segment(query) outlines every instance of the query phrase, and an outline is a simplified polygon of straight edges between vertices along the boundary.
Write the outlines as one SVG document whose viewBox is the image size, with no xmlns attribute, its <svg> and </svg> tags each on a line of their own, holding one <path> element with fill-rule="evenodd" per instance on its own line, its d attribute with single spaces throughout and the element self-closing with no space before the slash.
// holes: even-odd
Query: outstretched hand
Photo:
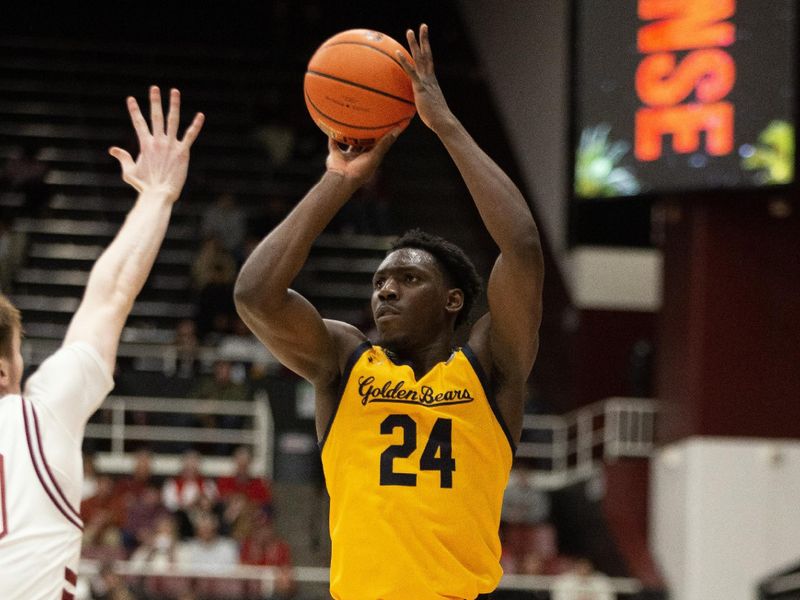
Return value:
<svg viewBox="0 0 800 600">
<path fill-rule="evenodd" d="M 373 175 L 391 146 L 398 137 L 400 130 L 396 129 L 383 136 L 372 148 L 364 151 L 359 151 L 352 149 L 346 151 L 342 150 L 337 142 L 329 137 L 328 144 L 329 153 L 326 161 L 327 171 L 339 174 L 356 189 L 365 183 Z"/>
<path fill-rule="evenodd" d="M 452 122 L 453 116 L 448 106 L 435 75 L 432 53 L 429 40 L 428 25 L 422 24 L 419 30 L 419 41 L 411 28 L 405 33 L 414 64 L 410 63 L 403 53 L 398 51 L 396 55 L 404 69 L 411 79 L 417 111 L 422 121 L 434 132 L 439 132 L 444 125 Z"/>
<path fill-rule="evenodd" d="M 176 89 L 171 89 L 165 130 L 160 91 L 157 86 L 151 86 L 150 91 L 150 117 L 152 125 L 152 133 L 134 97 L 127 98 L 127 106 L 139 142 L 140 152 L 135 161 L 127 151 L 116 146 L 109 149 L 109 154 L 118 160 L 121 166 L 123 180 L 141 193 L 146 191 L 164 193 L 171 202 L 177 201 L 186 179 L 189 160 L 189 150 L 201 130 L 204 120 L 203 113 L 197 113 L 181 141 L 177 137 L 180 115 L 180 92 Z"/>
</svg>

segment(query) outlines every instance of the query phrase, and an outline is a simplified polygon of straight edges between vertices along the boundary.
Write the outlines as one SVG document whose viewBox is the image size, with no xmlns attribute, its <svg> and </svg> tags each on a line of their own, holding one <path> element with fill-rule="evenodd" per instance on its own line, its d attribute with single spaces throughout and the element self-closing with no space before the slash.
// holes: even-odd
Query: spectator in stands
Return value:
<svg viewBox="0 0 800 600">
<path fill-rule="evenodd" d="M 239 206 L 235 197 L 231 194 L 226 193 L 219 196 L 204 212 L 201 225 L 201 234 L 206 239 L 219 239 L 223 246 L 237 261 L 241 262 L 243 258 L 243 246 L 247 229 L 247 216 L 245 211 Z"/>
<path fill-rule="evenodd" d="M 273 520 L 263 512 L 251 532 L 242 542 L 240 556 L 241 564 L 269 566 L 291 566 L 291 551 L 289 545 L 278 534 Z"/>
<path fill-rule="evenodd" d="M 245 565 L 268 566 L 277 568 L 274 593 L 272 597 L 278 599 L 291 598 L 295 594 L 297 586 L 293 576 L 290 547 L 287 542 L 278 535 L 273 521 L 267 514 L 262 513 L 250 533 L 242 542 L 240 554 L 240 562 Z"/>
<path fill-rule="evenodd" d="M 199 567 L 210 571 L 220 571 L 239 565 L 239 547 L 233 539 L 218 535 L 219 522 L 216 516 L 211 513 L 205 513 L 197 518 L 195 537 L 181 544 L 178 550 L 178 560 L 180 564 Z"/>
<path fill-rule="evenodd" d="M 210 400 L 208 409 L 198 416 L 201 426 L 208 428 L 239 429 L 245 425 L 245 418 L 240 415 L 215 415 L 212 405 L 214 401 L 249 401 L 251 397 L 250 390 L 245 381 L 245 373 L 243 368 L 235 369 L 233 364 L 226 360 L 216 360 L 213 366 L 213 373 L 209 376 L 203 376 L 196 386 L 189 395 L 194 398 Z M 216 445 L 215 450 L 218 454 L 229 455 L 232 450 L 232 445 L 223 443 Z"/>
<path fill-rule="evenodd" d="M 236 314 L 232 296 L 233 285 L 236 274 L 236 262 L 232 255 L 227 251 L 218 238 L 213 237 L 205 240 L 192 265 L 192 280 L 194 288 L 198 291 L 196 321 L 199 335 L 203 342 L 213 345 L 216 338 L 228 332 L 232 316 Z M 211 333 L 216 334 L 210 338 Z"/>
<path fill-rule="evenodd" d="M 554 527 L 546 523 L 550 515 L 550 499 L 546 493 L 536 488 L 533 482 L 533 473 L 526 465 L 519 463 L 511 471 L 503 500 L 501 523 L 503 545 L 508 555 L 508 560 L 515 564 L 513 572 L 521 572 L 524 559 L 528 554 L 533 554 L 543 561 L 553 558 L 557 552 Z"/>
<path fill-rule="evenodd" d="M 176 325 L 173 345 L 175 352 L 175 361 L 174 370 L 171 368 L 167 375 L 177 377 L 183 379 L 192 379 L 197 373 L 200 349 L 200 344 L 197 333 L 197 324 L 191 319 L 183 319 Z"/>
<path fill-rule="evenodd" d="M 220 495 L 222 506 L 222 520 L 225 528 L 235 540 L 240 541 L 251 533 L 253 527 L 260 514 L 272 515 L 272 495 L 269 483 L 262 477 L 252 477 L 250 471 L 252 456 L 249 448 L 241 445 L 234 453 L 235 473 L 231 476 L 217 478 L 217 485 Z"/>
<path fill-rule="evenodd" d="M 172 565 L 178 563 L 178 535 L 177 524 L 174 518 L 169 515 L 162 515 L 157 521 L 153 529 L 143 532 L 142 544 L 135 550 L 130 559 L 134 566 L 138 568 L 148 566 L 154 569 L 165 571 Z"/>
<path fill-rule="evenodd" d="M 284 105 L 285 96 L 278 89 L 266 88 L 255 98 L 254 107 L 254 118 L 256 122 L 254 130 L 254 137 L 263 147 L 269 156 L 272 167 L 278 169 L 290 160 L 294 151 L 296 137 L 295 132 L 286 116 L 290 108 Z"/>
<path fill-rule="evenodd" d="M 616 595 L 609 579 L 605 574 L 595 571 L 592 562 L 585 557 L 576 561 L 571 570 L 558 576 L 553 586 L 551 596 L 552 600 L 614 600 Z"/>
<path fill-rule="evenodd" d="M 162 500 L 167 509 L 171 512 L 185 511 L 196 505 L 203 496 L 215 502 L 218 497 L 218 491 L 214 481 L 203 476 L 200 471 L 200 455 L 195 451 L 191 450 L 184 453 L 183 463 L 181 471 L 177 476 L 167 479 L 162 488 Z"/>
<path fill-rule="evenodd" d="M 134 455 L 134 463 L 131 475 L 118 479 L 115 485 L 115 493 L 125 498 L 127 503 L 136 498 L 148 488 L 157 488 L 161 486 L 152 472 L 152 454 L 149 448 L 143 447 L 137 450 Z"/>
<path fill-rule="evenodd" d="M 233 454 L 234 464 L 234 475 L 217 478 L 217 486 L 220 497 L 223 501 L 236 494 L 240 494 L 259 508 L 271 508 L 272 498 L 271 490 L 268 481 L 261 477 L 253 477 L 251 473 L 252 457 L 251 450 L 246 446 L 238 446 Z"/>
<path fill-rule="evenodd" d="M 213 284 L 230 284 L 234 281 L 236 273 L 236 263 L 234 257 L 226 248 L 220 237 L 212 236 L 204 240 L 193 262 L 191 271 L 193 287 L 200 291 Z"/>
<path fill-rule="evenodd" d="M 25 257 L 25 251 L 27 239 L 24 233 L 15 231 L 13 227 L 14 220 L 12 216 L 0 214 L 0 292 L 7 294 L 11 291 L 16 274 L 23 262 Z"/>
<path fill-rule="evenodd" d="M 136 600 L 136 596 L 131 591 L 121 576 L 116 573 L 114 563 L 110 561 L 106 561 L 100 567 L 98 574 L 92 578 L 90 585 L 90 592 L 92 600 Z"/>
<path fill-rule="evenodd" d="M 221 337 L 217 346 L 217 355 L 222 359 L 234 362 L 245 363 L 254 367 L 261 371 L 273 373 L 281 369 L 280 364 L 264 345 L 258 341 L 238 315 L 234 315 L 232 322 L 232 331 L 228 334 Z"/>
<path fill-rule="evenodd" d="M 126 518 L 122 532 L 122 540 L 125 547 L 129 552 L 146 541 L 156 528 L 161 519 L 169 515 L 168 511 L 161 501 L 161 493 L 158 487 L 151 486 L 140 489 L 136 494 L 130 493 L 124 495 L 126 503 Z"/>
<path fill-rule="evenodd" d="M 23 213 L 32 217 L 42 217 L 48 197 L 45 179 L 48 170 L 46 165 L 37 158 L 39 148 L 35 144 L 30 143 L 20 147 L 16 157 L 9 159 L 0 173 L 0 184 L 7 191 L 23 194 L 25 198 Z"/>
<path fill-rule="evenodd" d="M 97 489 L 95 494 L 81 503 L 80 513 L 84 524 L 84 546 L 98 546 L 121 547 L 121 531 L 126 519 L 126 510 L 124 499 L 114 494 L 114 480 L 108 475 L 102 474 L 97 477 Z"/>
</svg>

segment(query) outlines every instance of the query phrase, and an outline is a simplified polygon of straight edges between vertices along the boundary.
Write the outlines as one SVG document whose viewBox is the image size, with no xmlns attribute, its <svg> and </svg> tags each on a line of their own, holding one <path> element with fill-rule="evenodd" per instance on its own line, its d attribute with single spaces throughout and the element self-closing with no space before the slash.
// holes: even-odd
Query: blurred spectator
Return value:
<svg viewBox="0 0 800 600">
<path fill-rule="evenodd" d="M 0 173 L 0 185 L 7 191 L 19 193 L 25 195 L 25 202 L 23 213 L 29 216 L 36 217 L 41 216 L 46 207 L 47 197 L 47 189 L 45 183 L 45 179 L 48 170 L 46 165 L 37 158 L 38 148 L 31 143 L 20 147 L 16 157 L 9 159 Z"/>
<path fill-rule="evenodd" d="M 181 544 L 178 550 L 178 560 L 180 564 L 198 567 L 202 567 L 210 572 L 224 570 L 239 564 L 239 552 L 237 543 L 228 537 L 220 536 L 218 532 L 219 523 L 217 517 L 210 513 L 205 513 L 197 518 L 195 537 Z"/>
<path fill-rule="evenodd" d="M 291 552 L 288 543 L 278 536 L 273 520 L 267 515 L 262 513 L 250 533 L 242 542 L 240 554 L 240 562 L 245 565 L 268 566 L 276 568 L 276 576 L 272 598 L 276 600 L 281 600 L 294 597 L 297 590 L 297 585 L 294 579 L 291 561 Z"/>
<path fill-rule="evenodd" d="M 249 364 L 262 371 L 273 373 L 281 369 L 281 365 L 269 351 L 251 332 L 238 315 L 233 317 L 231 333 L 223 336 L 219 339 L 217 346 L 217 355 L 222 359 L 234 362 L 241 362 Z"/>
<path fill-rule="evenodd" d="M 205 239 L 193 261 L 191 272 L 193 287 L 201 291 L 211 284 L 231 284 L 235 279 L 237 271 L 237 266 L 233 256 L 219 237 L 214 236 Z"/>
<path fill-rule="evenodd" d="M 628 394 L 634 397 L 649 398 L 653 396 L 653 367 L 654 349 L 652 343 L 648 340 L 644 339 L 640 339 L 632 347 L 629 355 L 628 364 Z"/>
<path fill-rule="evenodd" d="M 169 478 L 164 484 L 162 490 L 162 500 L 167 509 L 172 512 L 191 509 L 203 496 L 215 502 L 218 497 L 218 490 L 213 480 L 204 477 L 200 471 L 200 455 L 195 451 L 190 450 L 184 453 L 183 463 L 181 471 L 176 477 Z"/>
<path fill-rule="evenodd" d="M 265 479 L 251 476 L 250 471 L 252 456 L 249 448 L 242 446 L 234 451 L 235 473 L 231 476 L 217 478 L 217 485 L 223 505 L 222 519 L 227 530 L 234 539 L 241 540 L 250 534 L 255 524 L 261 515 L 272 516 L 272 496 L 270 486 Z"/>
<path fill-rule="evenodd" d="M 20 267 L 23 263 L 25 256 L 26 238 L 25 234 L 14 230 L 13 225 L 13 217 L 0 214 L 0 292 L 7 294 L 11 291 L 15 276 Z"/>
<path fill-rule="evenodd" d="M 288 162 L 294 152 L 295 140 L 295 132 L 287 118 L 287 112 L 288 108 L 282 105 L 285 96 L 277 90 L 265 89 L 255 98 L 254 108 L 255 112 L 254 116 L 256 123 L 254 134 L 256 140 L 262 145 L 269 155 L 271 164 L 275 168 L 279 168 Z"/>
<path fill-rule="evenodd" d="M 142 488 L 135 494 L 126 494 L 126 519 L 122 531 L 124 547 L 129 551 L 143 543 L 152 535 L 161 519 L 170 515 L 161 501 L 161 493 L 159 487 L 151 487 Z"/>
<path fill-rule="evenodd" d="M 616 595 L 609 579 L 606 575 L 595 571 L 592 562 L 584 558 L 576 561 L 571 570 L 558 576 L 553 585 L 551 596 L 552 600 L 614 600 Z"/>
<path fill-rule="evenodd" d="M 170 566 L 178 562 L 177 556 L 178 542 L 177 524 L 174 518 L 168 515 L 163 515 L 158 518 L 153 529 L 143 533 L 142 543 L 131 556 L 131 561 L 135 567 L 140 568 L 146 566 L 159 571 L 168 571 Z"/>
<path fill-rule="evenodd" d="M 528 468 L 521 464 L 512 468 L 504 495 L 502 510 L 502 521 L 508 523 L 530 525 L 547 521 L 550 516 L 550 500 L 548 495 L 534 486 L 533 481 L 534 473 Z"/>
<path fill-rule="evenodd" d="M 84 544 L 88 546 L 102 546 L 117 547 L 121 546 L 121 531 L 126 519 L 126 509 L 124 499 L 114 494 L 114 480 L 108 475 L 102 474 L 97 477 L 97 488 L 96 493 L 81 503 L 81 517 L 84 523 Z"/>
<path fill-rule="evenodd" d="M 242 261 L 243 245 L 247 229 L 247 216 L 245 212 L 238 204 L 235 197 L 231 194 L 226 193 L 219 196 L 204 212 L 201 225 L 201 234 L 205 239 L 214 238 L 220 240 L 225 249 L 238 261 Z"/>
<path fill-rule="evenodd" d="M 118 480 L 115 485 L 115 493 L 123 497 L 126 502 L 135 501 L 147 488 L 160 487 L 159 483 L 152 473 L 152 452 L 147 448 L 139 448 L 134 455 L 134 463 L 132 472 L 130 476 L 123 477 Z"/>
<path fill-rule="evenodd" d="M 232 255 L 228 252 L 217 238 L 210 238 L 204 242 L 192 265 L 192 279 L 194 288 L 198 290 L 196 322 L 199 336 L 203 343 L 214 344 L 215 340 L 208 335 L 213 333 L 215 338 L 229 332 L 231 319 L 236 313 L 233 301 L 233 285 L 237 270 L 236 263 Z"/>
<path fill-rule="evenodd" d="M 135 596 L 128 587 L 123 578 L 115 572 L 114 564 L 111 562 L 104 562 L 100 567 L 98 574 L 91 579 L 90 586 L 90 592 L 92 600 L 136 600 Z"/>
<path fill-rule="evenodd" d="M 194 398 L 218 401 L 247 401 L 251 399 L 250 389 L 244 381 L 244 371 L 234 378 L 234 368 L 231 362 L 226 360 L 218 360 L 214 362 L 212 375 L 203 377 L 189 395 Z M 245 426 L 244 417 L 240 415 L 217 415 L 212 413 L 210 408 L 199 416 L 199 420 L 202 426 L 209 428 L 237 429 Z M 229 455 L 232 449 L 232 445 L 223 443 L 216 446 L 215 451 L 220 454 Z"/>
<path fill-rule="evenodd" d="M 183 379 L 192 379 L 197 373 L 200 349 L 200 344 L 197 333 L 197 324 L 191 319 L 181 319 L 176 326 L 173 344 L 175 360 L 174 367 L 171 367 L 166 374 L 170 376 L 174 376 Z"/>
<path fill-rule="evenodd" d="M 291 553 L 289 545 L 277 533 L 273 520 L 267 516 L 262 514 L 250 534 L 243 540 L 240 555 L 241 564 L 267 566 L 291 566 Z"/>
<path fill-rule="evenodd" d="M 544 561 L 554 558 L 557 553 L 554 528 L 546 522 L 550 515 L 550 497 L 533 485 L 533 473 L 527 466 L 519 464 L 511 470 L 504 496 L 501 520 L 503 545 L 507 555 L 506 559 L 516 574 L 523 571 L 523 562 L 527 556 L 534 555 Z"/>
<path fill-rule="evenodd" d="M 233 454 L 235 473 L 231 476 L 217 478 L 217 486 L 220 497 L 224 501 L 234 494 L 241 494 L 260 508 L 271 506 L 272 496 L 268 483 L 264 478 L 252 476 L 250 472 L 252 460 L 252 454 L 249 448 L 245 446 L 239 446 Z"/>
</svg>

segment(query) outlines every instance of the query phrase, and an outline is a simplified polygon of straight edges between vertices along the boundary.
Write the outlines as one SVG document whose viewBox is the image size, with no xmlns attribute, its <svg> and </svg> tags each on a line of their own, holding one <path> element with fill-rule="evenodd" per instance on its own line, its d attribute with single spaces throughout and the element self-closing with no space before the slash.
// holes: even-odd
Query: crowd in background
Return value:
<svg viewBox="0 0 800 600">
<path fill-rule="evenodd" d="M 228 476 L 213 478 L 204 476 L 200 469 L 201 456 L 195 450 L 184 453 L 181 471 L 175 477 L 157 478 L 152 471 L 152 453 L 146 449 L 137 451 L 131 475 L 116 478 L 96 471 L 91 456 L 86 455 L 84 492 L 81 513 L 84 524 L 83 557 L 101 560 L 129 560 L 136 567 L 147 567 L 159 573 L 168 574 L 173 566 L 195 567 L 212 576 L 240 565 L 271 566 L 278 570 L 272 598 L 291 598 L 296 589 L 291 570 L 292 560 L 290 546 L 276 531 L 270 481 L 251 475 L 251 453 L 247 447 L 237 447 L 231 458 L 233 473 Z M 203 585 L 186 577 L 142 579 L 135 586 L 119 578 L 115 585 L 125 589 L 130 598 L 175 597 L 198 590 Z M 103 570 L 93 582 L 93 598 L 109 597 Z M 260 588 L 255 587 L 247 597 L 261 598 Z"/>
</svg>

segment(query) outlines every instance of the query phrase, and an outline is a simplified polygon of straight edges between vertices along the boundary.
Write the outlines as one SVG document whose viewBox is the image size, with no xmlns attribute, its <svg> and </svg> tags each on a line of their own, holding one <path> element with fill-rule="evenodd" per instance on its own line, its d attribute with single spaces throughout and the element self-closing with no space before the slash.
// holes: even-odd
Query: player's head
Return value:
<svg viewBox="0 0 800 600">
<path fill-rule="evenodd" d="M 382 343 L 389 345 L 411 346 L 444 330 L 450 333 L 468 318 L 469 312 L 481 290 L 481 280 L 473 264 L 461 248 L 443 238 L 414 229 L 397 239 L 373 277 L 372 309 Z"/>
<path fill-rule="evenodd" d="M 0 394 L 19 393 L 23 370 L 23 362 L 21 354 L 21 337 L 22 333 L 21 318 L 19 311 L 8 299 L 4 294 L 0 293 Z"/>
</svg>

